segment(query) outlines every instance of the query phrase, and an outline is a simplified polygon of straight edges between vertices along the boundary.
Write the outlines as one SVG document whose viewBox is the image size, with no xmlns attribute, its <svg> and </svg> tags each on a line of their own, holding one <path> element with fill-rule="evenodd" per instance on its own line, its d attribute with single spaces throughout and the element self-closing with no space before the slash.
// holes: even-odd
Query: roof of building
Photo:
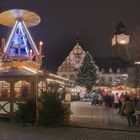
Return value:
<svg viewBox="0 0 140 140">
<path fill-rule="evenodd" d="M 3 68 L 5 69 L 0 69 L 0 77 L 14 76 L 34 76 L 37 74 L 35 73 L 23 68 Z"/>
<path fill-rule="evenodd" d="M 128 62 L 124 61 L 122 58 L 118 57 L 95 57 L 93 58 L 95 62 L 95 63 L 99 68 L 99 70 L 104 69 L 106 73 L 107 72 L 109 71 L 109 68 L 112 68 L 113 71 L 116 72 L 118 68 L 126 70 L 125 69 L 127 68 L 128 64 Z"/>
<path fill-rule="evenodd" d="M 80 43 L 76 43 L 76 44 L 72 50 L 71 50 L 69 54 L 61 64 L 58 68 L 58 71 L 70 71 L 68 70 L 73 71 L 74 71 L 78 69 L 79 68 L 85 54 L 85 52 L 79 44 Z"/>
<path fill-rule="evenodd" d="M 116 35 L 119 34 L 123 34 L 121 33 L 125 34 L 128 34 L 126 28 L 126 26 L 121 22 L 119 22 L 115 28 L 115 33 Z"/>
</svg>

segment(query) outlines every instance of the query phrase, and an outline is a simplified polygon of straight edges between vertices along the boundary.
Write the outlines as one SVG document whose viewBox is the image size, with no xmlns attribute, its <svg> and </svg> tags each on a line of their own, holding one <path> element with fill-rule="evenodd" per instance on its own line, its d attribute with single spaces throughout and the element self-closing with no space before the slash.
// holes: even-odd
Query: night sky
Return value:
<svg viewBox="0 0 140 140">
<path fill-rule="evenodd" d="M 76 33 L 79 32 L 80 36 L 80 44 L 84 50 L 88 50 L 92 55 L 92 56 L 97 57 L 112 56 L 111 38 L 113 34 L 115 26 L 121 21 L 125 24 L 130 34 L 135 29 L 135 25 L 140 26 L 140 0 L 0 0 L 0 12 L 14 8 L 18 8 L 30 10 L 35 12 L 39 14 L 41 18 L 41 23 L 37 26 L 29 29 L 36 44 L 41 40 L 43 40 L 45 44 L 44 54 L 46 55 L 46 61 L 47 69 L 50 70 L 56 71 L 56 69 L 61 63 L 69 53 L 75 45 L 76 37 Z M 4 36 L 7 39 L 12 29 L 1 25 L 0 26 L 0 37 Z"/>
</svg>

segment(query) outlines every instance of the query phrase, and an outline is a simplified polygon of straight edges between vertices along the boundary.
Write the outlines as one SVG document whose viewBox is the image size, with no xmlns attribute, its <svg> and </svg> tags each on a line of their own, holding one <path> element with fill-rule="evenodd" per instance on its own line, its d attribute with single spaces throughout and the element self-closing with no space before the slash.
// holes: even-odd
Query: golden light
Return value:
<svg viewBox="0 0 140 140">
<path fill-rule="evenodd" d="M 30 49 L 30 53 L 34 52 L 32 51 L 34 50 Z"/>
<path fill-rule="evenodd" d="M 32 62 L 33 55 L 33 53 L 32 55 L 33 51 L 34 50 L 30 49 L 29 58 Z"/>
<path fill-rule="evenodd" d="M 59 83 L 65 85 L 65 83 L 61 81 L 48 78 L 47 79 L 46 78 L 47 82 L 54 82 Z"/>
<path fill-rule="evenodd" d="M 38 72 L 36 71 L 26 67 L 22 67 L 25 69 L 31 72 L 36 74 Z"/>
<path fill-rule="evenodd" d="M 116 39 L 115 35 L 112 39 L 112 46 L 115 46 L 116 44 Z"/>
<path fill-rule="evenodd" d="M 130 37 L 127 32 L 126 27 L 121 21 L 119 24 L 118 22 L 118 24 L 115 28 L 114 34 L 112 40 L 112 46 L 121 45 L 121 46 L 126 45 L 130 43 Z"/>
<path fill-rule="evenodd" d="M 50 73 L 49 75 L 54 77 L 59 78 L 64 80 L 69 81 L 69 79 L 56 75 Z"/>
<path fill-rule="evenodd" d="M 42 46 L 43 44 L 42 40 L 41 42 L 40 40 L 39 45 Z"/>
<path fill-rule="evenodd" d="M 112 39 L 112 46 L 114 46 L 118 44 L 121 45 L 126 45 L 130 43 L 130 39 L 129 35 L 123 34 L 119 34 L 121 35 L 114 35 L 114 37 Z"/>
<path fill-rule="evenodd" d="M 117 35 L 117 43 L 121 45 L 127 45 L 130 41 L 129 35 L 123 34 L 119 34 L 121 35 Z"/>
</svg>

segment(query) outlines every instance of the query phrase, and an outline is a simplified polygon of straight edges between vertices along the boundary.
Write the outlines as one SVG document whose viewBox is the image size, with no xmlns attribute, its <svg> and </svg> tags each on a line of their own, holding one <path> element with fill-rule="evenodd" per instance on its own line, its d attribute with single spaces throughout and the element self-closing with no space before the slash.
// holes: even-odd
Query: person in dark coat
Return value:
<svg viewBox="0 0 140 140">
<path fill-rule="evenodd" d="M 104 97 L 105 106 L 111 108 L 112 106 L 112 100 L 113 100 L 111 96 L 111 94 L 110 96 L 107 92 L 106 95 Z"/>
<path fill-rule="evenodd" d="M 127 117 L 128 124 L 130 127 L 133 123 L 134 126 L 135 124 L 137 120 L 136 121 L 135 110 L 135 105 L 133 101 L 132 101 L 128 95 L 125 97 L 125 101 L 123 103 L 121 111 L 121 114 L 125 114 Z"/>
<path fill-rule="evenodd" d="M 111 123 L 112 119 L 112 108 L 111 110 L 112 106 L 112 102 L 113 103 L 111 94 L 106 93 L 106 95 L 105 93 L 103 97 L 105 106 L 103 113 L 104 112 L 103 114 L 106 116 L 102 117 L 109 123 Z"/>
</svg>

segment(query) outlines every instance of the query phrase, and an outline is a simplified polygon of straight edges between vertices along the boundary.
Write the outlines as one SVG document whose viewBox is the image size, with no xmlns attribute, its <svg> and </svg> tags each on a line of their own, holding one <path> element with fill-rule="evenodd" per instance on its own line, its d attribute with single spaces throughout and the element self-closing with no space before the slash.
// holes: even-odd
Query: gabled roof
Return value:
<svg viewBox="0 0 140 140">
<path fill-rule="evenodd" d="M 80 43 L 76 43 L 76 44 L 72 50 L 71 50 L 69 54 L 61 64 L 58 68 L 58 71 L 62 71 L 64 68 L 64 72 L 65 71 L 69 70 L 72 71 L 78 68 L 79 67 L 81 62 L 82 62 L 85 52 L 79 44 Z M 79 60 L 79 65 L 78 63 Z"/>
</svg>

